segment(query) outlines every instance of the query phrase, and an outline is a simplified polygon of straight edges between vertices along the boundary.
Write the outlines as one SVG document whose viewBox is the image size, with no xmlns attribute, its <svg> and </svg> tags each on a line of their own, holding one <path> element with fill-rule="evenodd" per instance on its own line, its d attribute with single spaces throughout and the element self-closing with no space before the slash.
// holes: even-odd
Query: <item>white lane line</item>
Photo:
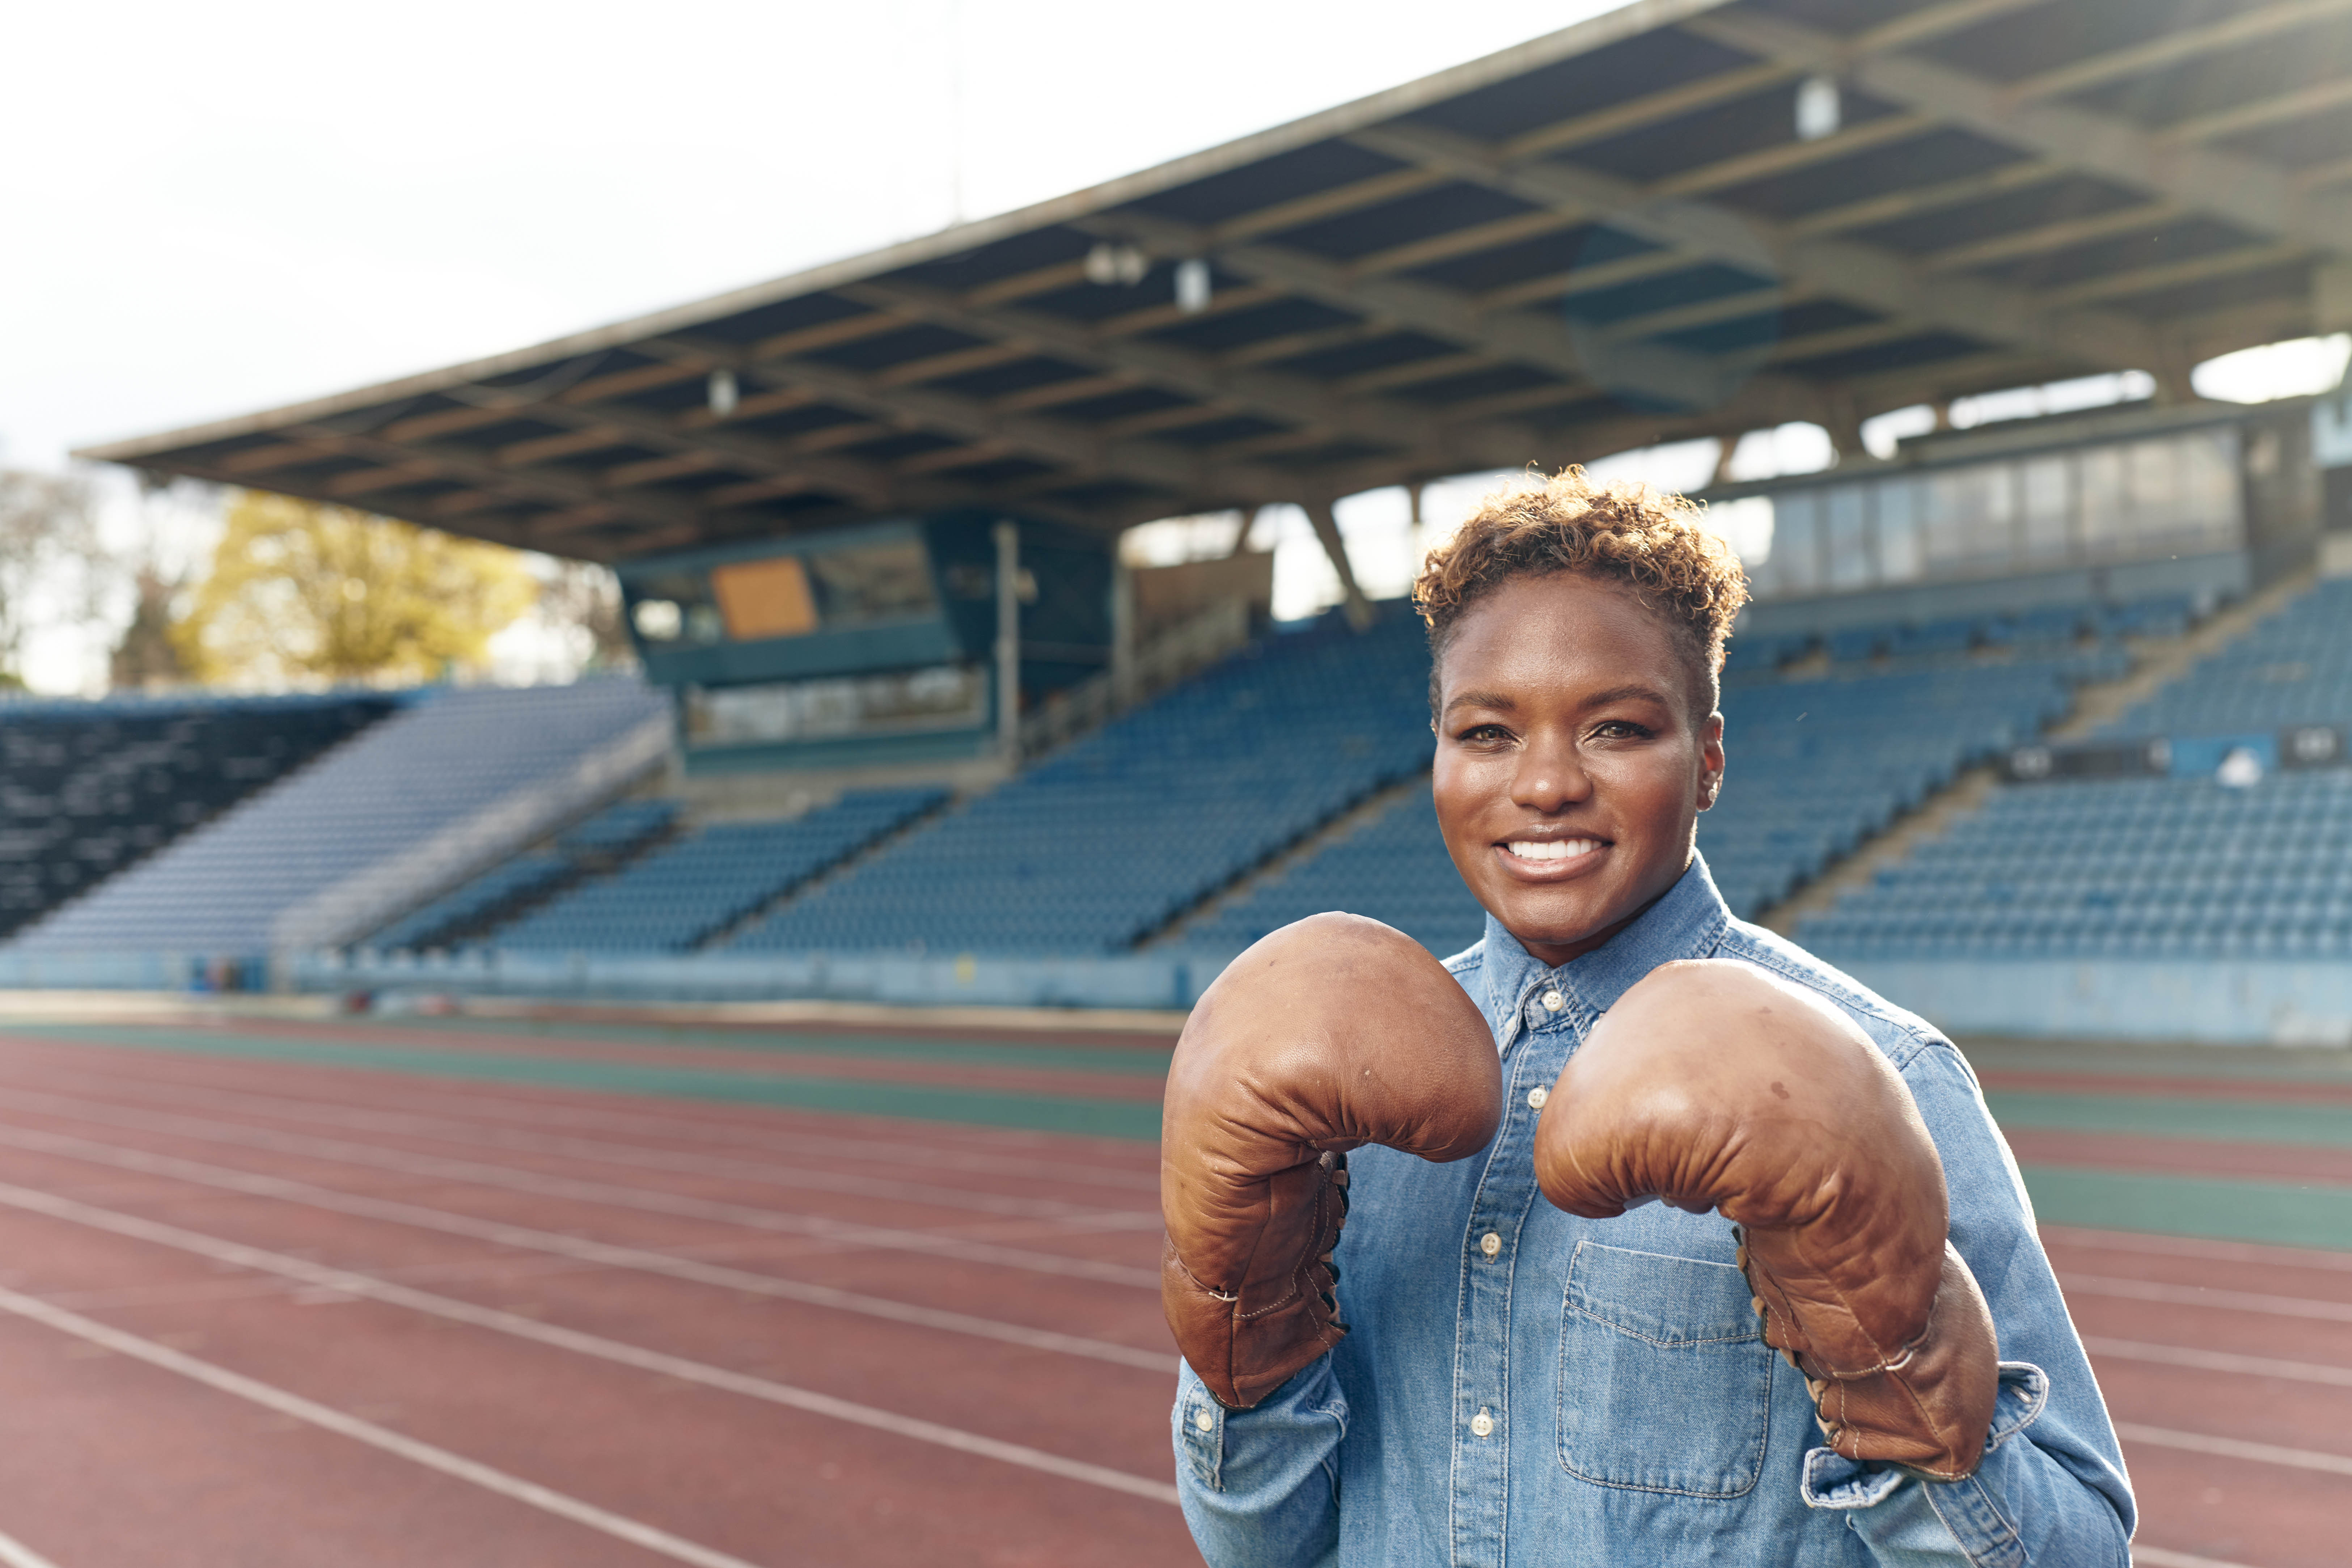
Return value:
<svg viewBox="0 0 2352 1568">
<path fill-rule="evenodd" d="M 2119 1436 L 2126 1441 L 2274 1466 L 2352 1477 L 2352 1457 L 2320 1451 L 2272 1445 L 2119 1421 L 2115 1426 Z"/>
<path fill-rule="evenodd" d="M 10 1536 L 0 1534 L 0 1568 L 57 1568 L 57 1564 Z"/>
<path fill-rule="evenodd" d="M 1094 1359 L 1172 1377 L 1179 1368 L 1171 1354 L 887 1299 L 564 1233 L 478 1218 L 404 1202 L 351 1194 L 295 1180 L 218 1166 L 169 1155 L 0 1124 L 0 1144 L 314 1208 L 490 1242 L 499 1245 L 931 1329 L 966 1334 L 1026 1348 Z"/>
<path fill-rule="evenodd" d="M 299 1134 L 267 1134 L 265 1130 L 229 1130 L 196 1118 L 173 1118 L 185 1126 L 146 1129 L 199 1141 L 302 1153 L 340 1163 L 504 1188 L 590 1204 L 636 1209 L 873 1249 L 912 1251 L 971 1262 L 1157 1290 L 1160 1278 L 1155 1270 L 893 1227 L 856 1224 L 757 1206 L 562 1176 L 491 1163 L 399 1151 L 336 1140 L 311 1140 Z M 107 1117 L 79 1116 L 125 1126 L 146 1121 L 149 1113 L 128 1112 Z M 37 1097 L 10 1094 L 11 1106 Z"/>
<path fill-rule="evenodd" d="M 2045 1224 L 2039 1228 L 2044 1242 L 2095 1249 L 2352 1272 L 2352 1252 L 2102 1230 Z"/>
<path fill-rule="evenodd" d="M 2249 1568 L 2245 1564 L 2136 1543 L 2131 1548 L 2134 1568 Z"/>
<path fill-rule="evenodd" d="M 255 1379 L 5 1288 L 0 1288 L 0 1310 L 6 1311 L 408 1460 L 697 1568 L 757 1568 L 752 1563 L 354 1416 Z M 14 1568 L 49 1568 L 28 1552 L 22 1563 L 0 1554 Z"/>
<path fill-rule="evenodd" d="M 417 1289 L 345 1268 L 331 1267 L 12 1184 L 0 1184 L 0 1204 L 294 1280 L 314 1288 L 369 1299 L 608 1362 L 761 1400 L 832 1419 L 1172 1505 L 1179 1496 L 1171 1484 Z"/>
<path fill-rule="evenodd" d="M 2352 1387 L 2352 1367 L 2316 1363 L 2087 1335 L 2082 1341 L 2087 1350 L 2098 1356 L 2224 1373 Z"/>
<path fill-rule="evenodd" d="M 2352 1303 L 2263 1294 L 2098 1276 L 2075 1274 L 2061 1277 L 2063 1290 L 2069 1296 L 2086 1294 L 2206 1308 L 2214 1310 L 2352 1323 Z"/>
<path fill-rule="evenodd" d="M 1098 1224 L 1145 1218 L 1157 1225 L 1159 1215 L 1110 1210 L 1056 1198 L 1031 1198 L 725 1158 L 652 1152 L 644 1159 L 603 1153 L 592 1141 L 492 1134 L 468 1128 L 454 1137 L 446 1131 L 423 1134 L 477 1146 L 486 1142 L 521 1150 L 667 1170 L 678 1173 L 721 1177 L 864 1198 L 884 1198 L 929 1206 L 961 1209 L 1004 1217 Z M 86 1120 L 111 1121 L 162 1131 L 169 1126 L 215 1127 L 218 1122 L 166 1111 L 142 1110 L 102 1100 L 11 1089 L 10 1103 Z M 287 1140 L 301 1139 L 306 1135 L 247 1124 L 245 1131 Z M 420 1118 L 386 1118 L 413 1125 L 377 1130 L 414 1132 Z"/>
</svg>

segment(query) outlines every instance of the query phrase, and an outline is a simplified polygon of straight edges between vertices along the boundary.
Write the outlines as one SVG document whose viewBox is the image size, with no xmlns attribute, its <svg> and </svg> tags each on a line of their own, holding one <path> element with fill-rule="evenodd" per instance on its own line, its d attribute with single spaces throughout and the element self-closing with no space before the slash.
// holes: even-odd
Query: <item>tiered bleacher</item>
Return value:
<svg viewBox="0 0 2352 1568">
<path fill-rule="evenodd" d="M 1426 722 L 1427 656 L 1424 634 L 1406 605 L 1388 603 L 1371 630 L 1359 637 L 1334 613 L 1305 630 L 1275 636 L 1114 722 L 784 910 L 733 944 L 740 950 L 884 949 L 1070 954 L 1124 951 L 1199 900 L 1370 795 L 1427 765 L 1432 743 Z"/>
<path fill-rule="evenodd" d="M 382 718 L 394 705 L 383 697 L 337 694 L 253 699 L 117 699 L 100 702 L 15 701 L 0 707 L 0 937 L 11 932 L 153 851 Z"/>
<path fill-rule="evenodd" d="M 1325 910 L 1341 910 L 1380 920 L 1444 955 L 1458 952 L 1480 939 L 1486 916 L 1459 878 L 1440 836 L 1430 789 L 1425 784 L 1379 816 L 1184 932 L 1185 944 L 1207 952 L 1237 951 L 1281 926 Z"/>
<path fill-rule="evenodd" d="M 496 935 L 496 945 L 516 951 L 678 951 L 693 947 L 941 804 L 947 792 L 931 787 L 851 792 L 829 805 L 788 821 L 728 823 L 705 827 L 635 862 L 607 879 L 592 881 L 553 900 Z"/>
<path fill-rule="evenodd" d="M 1802 928 L 1799 938 L 1833 959 L 2345 957 L 2352 944 L 2352 775 L 2338 764 L 2281 771 L 2277 732 L 2294 726 L 2338 726 L 2352 719 L 2352 581 L 2321 583 L 2105 728 L 2109 738 L 2165 737 L 2174 763 L 2171 775 L 2008 784 L 1979 812 Z"/>
<path fill-rule="evenodd" d="M 1727 903 L 1744 919 L 1759 915 L 1975 761 L 2030 737 L 2069 708 L 2073 684 L 2122 673 L 2126 656 L 2104 638 L 2081 647 L 2077 639 L 2121 624 L 2139 626 L 2181 611 L 2169 604 L 2158 616 L 2077 606 L 2021 617 L 1949 621 L 1932 626 L 1870 626 L 1831 637 L 1823 649 L 1810 636 L 1759 637 L 1748 651 L 1736 638 L 1727 658 L 1724 697 L 1729 770 L 1721 803 L 1699 820 L 1699 843 Z M 1445 953 L 1475 941 L 1484 921 L 1440 844 L 1431 800 L 1424 789 L 1183 933 L 1182 942 L 1203 950 L 1235 951 L 1280 925 L 1322 910 L 1342 909 L 1381 919 Z M 1782 664 L 1822 651 L 1830 661 L 1801 679 L 1781 672 Z"/>
<path fill-rule="evenodd" d="M 131 868 L 20 932 L 10 947 L 26 952 L 134 952 L 257 955 L 275 951 L 288 936 L 289 913 L 316 909 L 362 876 L 377 877 L 470 825 L 521 815 L 541 799 L 559 803 L 596 763 L 659 736 L 668 710 L 662 696 L 633 680 L 596 679 L 566 688 L 457 690 L 430 694 Z"/>
<path fill-rule="evenodd" d="M 668 829 L 677 814 L 677 802 L 658 798 L 626 800 L 609 806 L 558 837 L 552 850 L 526 853 L 494 868 L 396 921 L 367 940 L 363 946 L 382 952 L 425 951 L 447 947 L 514 916 L 592 871 L 607 870 Z"/>
</svg>

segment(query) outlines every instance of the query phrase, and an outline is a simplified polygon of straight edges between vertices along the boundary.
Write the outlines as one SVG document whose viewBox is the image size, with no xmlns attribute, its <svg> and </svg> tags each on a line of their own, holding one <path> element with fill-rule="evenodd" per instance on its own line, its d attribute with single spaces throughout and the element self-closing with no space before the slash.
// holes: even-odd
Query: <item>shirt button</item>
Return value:
<svg viewBox="0 0 2352 1568">
<path fill-rule="evenodd" d="M 1545 992 L 1540 998 L 1541 1004 L 1548 1011 L 1557 1013 L 1565 1007 L 1565 999 L 1561 993 L 1555 989 Z"/>
<path fill-rule="evenodd" d="M 1474 1435 L 1482 1439 L 1490 1436 L 1495 1429 L 1496 1424 L 1487 1410 L 1483 1407 L 1470 1422 L 1470 1428 Z"/>
<path fill-rule="evenodd" d="M 1204 1434 L 1213 1431 L 1214 1424 L 1213 1415 L 1204 1408 L 1197 1412 L 1193 1423 L 1197 1430 Z"/>
<path fill-rule="evenodd" d="M 1539 1085 L 1529 1089 L 1526 1097 L 1526 1103 L 1531 1110 L 1541 1110 L 1549 1100 L 1549 1091 L 1546 1087 Z"/>
<path fill-rule="evenodd" d="M 1478 1244 L 1480 1251 L 1486 1256 L 1491 1258 L 1498 1255 L 1503 1244 L 1498 1234 L 1491 1231 L 1481 1237 Z"/>
</svg>

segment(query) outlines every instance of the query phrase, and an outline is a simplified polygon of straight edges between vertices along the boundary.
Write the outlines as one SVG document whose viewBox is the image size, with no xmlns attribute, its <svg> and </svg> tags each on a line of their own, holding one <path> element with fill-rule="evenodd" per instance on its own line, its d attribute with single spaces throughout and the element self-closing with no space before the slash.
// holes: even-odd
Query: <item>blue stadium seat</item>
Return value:
<svg viewBox="0 0 2352 1568">
<path fill-rule="evenodd" d="M 1426 718 L 1426 636 L 1405 605 L 1389 603 L 1370 632 L 1356 635 L 1336 616 L 1267 639 L 1111 724 L 775 914 L 733 945 L 757 950 L 900 949 L 1080 953 L 1124 951 L 1204 897 L 1388 784 L 1426 766 L 1433 748 Z"/>
<path fill-rule="evenodd" d="M 935 787 L 851 792 L 834 804 L 789 821 L 718 824 L 687 835 L 602 880 L 588 882 L 522 918 L 490 939 L 500 949 L 549 951 L 680 951 L 697 944 L 944 802 L 947 792 Z"/>
</svg>

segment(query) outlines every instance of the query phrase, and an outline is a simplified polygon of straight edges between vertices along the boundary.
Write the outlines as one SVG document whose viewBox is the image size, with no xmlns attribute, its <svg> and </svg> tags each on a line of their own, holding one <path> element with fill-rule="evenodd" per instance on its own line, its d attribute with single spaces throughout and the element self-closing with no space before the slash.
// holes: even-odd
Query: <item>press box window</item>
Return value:
<svg viewBox="0 0 2352 1568">
<path fill-rule="evenodd" d="M 712 689 L 688 688 L 686 694 L 687 739 L 696 746 L 722 746 L 975 728 L 988 719 L 988 681 L 983 670 L 966 666 L 940 666 L 915 670 L 855 678 L 779 682 Z"/>
</svg>

